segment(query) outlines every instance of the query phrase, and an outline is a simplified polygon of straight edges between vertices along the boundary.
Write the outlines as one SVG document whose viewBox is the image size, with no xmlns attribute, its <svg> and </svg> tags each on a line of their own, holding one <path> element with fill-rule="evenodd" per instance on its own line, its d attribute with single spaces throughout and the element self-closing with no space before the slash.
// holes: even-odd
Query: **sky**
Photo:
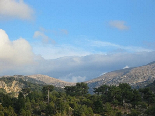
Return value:
<svg viewBox="0 0 155 116">
<path fill-rule="evenodd" d="M 155 60 L 155 0 L 43 0 L 36 0 L 38 1 L 30 0 L 0 0 L 0 76 L 7 75 L 23 75 L 42 74 L 66 81 L 71 82 L 80 82 L 90 80 L 108 72 L 125 68 L 143 66 Z"/>
</svg>

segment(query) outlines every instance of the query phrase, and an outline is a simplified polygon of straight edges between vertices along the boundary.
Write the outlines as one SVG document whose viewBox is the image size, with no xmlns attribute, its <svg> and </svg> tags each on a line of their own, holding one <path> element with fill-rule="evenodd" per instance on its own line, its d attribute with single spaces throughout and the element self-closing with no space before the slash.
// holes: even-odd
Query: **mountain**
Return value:
<svg viewBox="0 0 155 116">
<path fill-rule="evenodd" d="M 3 76 L 0 78 L 5 77 L 13 77 L 17 79 L 20 78 L 26 81 L 37 84 L 41 84 L 46 85 L 44 84 L 51 85 L 52 85 L 56 87 L 62 87 L 63 88 L 65 86 L 71 86 L 76 84 L 74 83 L 62 81 L 58 79 L 51 77 L 50 77 L 46 75 L 36 74 L 38 75 L 30 75 L 26 76 L 22 75 L 6 76 Z"/>
<path fill-rule="evenodd" d="M 119 83 L 128 83 L 134 88 L 141 88 L 151 83 L 155 80 L 155 62 L 152 62 L 144 66 L 132 68 L 127 68 L 115 71 L 114 71 L 104 74 L 97 78 L 84 82 L 87 83 L 90 89 L 90 93 L 92 93 L 93 89 L 105 84 L 108 85 L 119 85 Z M 26 76 L 20 75 L 8 76 L 4 76 L 0 78 L 0 88 L 2 88 L 6 90 L 7 92 L 11 92 L 11 90 L 16 91 L 14 92 L 19 92 L 23 86 L 22 84 L 20 85 L 16 84 L 18 83 L 17 81 L 18 79 L 22 79 L 23 81 L 28 82 L 35 84 L 46 85 L 46 84 L 51 85 L 55 85 L 53 86 L 62 88 L 65 86 L 73 86 L 77 83 L 73 83 L 62 81 L 58 79 L 44 75 L 39 74 L 37 75 L 30 75 Z M 15 80 L 9 84 L 9 86 L 4 82 L 6 81 L 1 81 L 1 78 L 8 78 L 11 77 L 15 78 Z M 14 87 L 17 85 L 19 87 Z"/>
<path fill-rule="evenodd" d="M 128 68 L 115 71 L 110 72 L 102 75 L 99 77 L 86 82 L 87 83 L 89 87 L 91 92 L 93 91 L 93 88 L 96 88 L 100 86 L 105 84 L 108 85 L 119 85 L 119 83 L 128 83 L 134 88 L 140 88 L 144 87 L 149 84 L 153 82 L 155 79 L 155 62 L 152 62 L 144 66 L 132 68 Z"/>
<path fill-rule="evenodd" d="M 26 76 L 20 75 L 8 76 L 4 76 L 0 78 L 0 92 L 7 93 L 13 96 L 17 97 L 19 92 L 24 88 L 29 88 L 33 91 L 34 90 L 41 90 L 44 85 L 51 85 L 55 86 L 55 90 L 60 91 L 61 91 L 64 86 L 70 86 L 75 85 L 75 83 L 71 83 L 59 80 L 60 79 L 55 79 L 55 78 L 44 75 L 43 75 L 37 74 L 39 75 L 32 75 Z"/>
<path fill-rule="evenodd" d="M 54 85 L 52 86 L 58 87 L 71 86 L 75 85 L 75 83 L 68 82 L 62 81 L 58 79 L 51 77 L 50 77 L 46 75 L 43 75 L 40 74 L 36 75 L 30 75 L 27 77 L 34 79 L 38 81 L 41 81 L 49 85 Z"/>
</svg>

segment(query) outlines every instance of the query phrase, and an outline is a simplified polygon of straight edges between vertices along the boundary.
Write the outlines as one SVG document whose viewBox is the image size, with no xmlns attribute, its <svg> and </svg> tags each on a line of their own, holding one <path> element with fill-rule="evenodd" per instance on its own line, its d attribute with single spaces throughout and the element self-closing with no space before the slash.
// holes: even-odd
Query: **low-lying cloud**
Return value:
<svg viewBox="0 0 155 116">
<path fill-rule="evenodd" d="M 107 54 L 100 53 L 102 54 L 93 53 L 89 52 L 88 55 L 86 51 L 80 51 L 75 54 L 73 54 L 74 52 L 79 50 L 73 50 L 72 48 L 73 51 L 67 55 L 64 53 L 69 51 L 71 50 L 65 51 L 63 51 L 66 47 L 59 49 L 59 46 L 57 46 L 57 50 L 62 51 L 58 53 L 61 55 L 56 57 L 52 59 L 49 55 L 49 59 L 45 59 L 41 54 L 36 55 L 36 52 L 32 51 L 32 47 L 30 46 L 29 42 L 22 38 L 20 38 L 14 41 L 11 41 L 5 31 L 1 29 L 0 32 L 0 75 L 11 75 L 20 74 L 24 75 L 39 74 L 43 74 L 66 81 L 73 82 L 77 82 L 86 81 L 97 77 L 104 73 L 129 67 L 135 67 L 145 65 L 155 60 L 155 51 L 151 50 L 150 51 L 144 50 L 132 52 L 123 52 L 105 53 Z M 110 45 L 115 47 L 119 47 L 119 45 L 118 45 L 107 43 L 103 44 L 103 43 L 99 46 L 106 45 Z M 54 56 L 55 54 L 56 53 L 46 52 L 46 54 L 50 54 Z M 80 53 L 84 53 L 81 56 Z M 49 52 L 50 50 L 45 49 Z M 71 47 L 67 48 L 70 49 Z M 40 50 L 42 49 L 41 47 Z"/>
<path fill-rule="evenodd" d="M 125 53 L 107 54 L 108 55 L 100 54 L 94 54 L 81 57 L 67 57 L 63 58 L 55 59 L 48 61 L 51 66 L 51 68 L 49 67 L 46 68 L 47 74 L 54 77 L 59 78 L 61 77 L 62 80 L 68 80 L 72 81 L 73 79 L 73 77 L 85 77 L 84 80 L 89 80 L 95 78 L 104 73 L 116 70 L 122 69 L 127 66 L 130 67 L 135 67 L 145 65 L 150 62 L 154 61 L 155 57 L 155 52 L 153 51 L 154 52 L 149 52 L 131 53 Z M 77 81 L 81 81 L 82 80 L 81 78 L 77 78 Z M 70 75 L 67 74 L 72 74 Z"/>
<path fill-rule="evenodd" d="M 85 77 L 79 76 L 75 76 L 72 74 L 68 74 L 68 75 L 61 77 L 59 77 L 59 79 L 67 82 L 76 82 L 74 83 L 78 82 L 82 82 L 86 81 L 86 77 L 84 76 Z"/>
</svg>

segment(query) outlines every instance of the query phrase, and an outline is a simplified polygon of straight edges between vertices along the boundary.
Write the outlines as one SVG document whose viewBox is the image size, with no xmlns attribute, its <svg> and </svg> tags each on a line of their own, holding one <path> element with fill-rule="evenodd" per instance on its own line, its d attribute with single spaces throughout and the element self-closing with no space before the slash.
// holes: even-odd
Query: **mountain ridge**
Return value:
<svg viewBox="0 0 155 116">
<path fill-rule="evenodd" d="M 105 84 L 106 85 L 116 85 L 116 86 L 120 84 L 118 83 L 126 83 L 130 84 L 133 88 L 142 88 L 151 83 L 155 80 L 155 62 L 151 62 L 146 65 L 138 67 L 130 68 L 123 69 L 110 72 L 102 75 L 98 77 L 91 80 L 87 81 L 86 82 L 90 88 L 92 92 L 94 87 L 95 88 L 96 88 L 100 86 Z"/>
<path fill-rule="evenodd" d="M 39 74 L 35 74 L 37 75 L 18 75 L 8 76 L 10 75 L 1 76 L 0 78 L 4 77 L 8 78 L 6 77 L 22 78 L 23 80 L 31 82 L 31 83 L 40 84 L 47 85 L 45 84 L 49 85 L 52 85 L 56 87 L 60 87 L 63 88 L 65 86 L 71 86 L 76 84 L 77 83 L 66 82 L 52 77 L 45 75 Z"/>
<path fill-rule="evenodd" d="M 74 83 L 63 81 L 59 79 L 54 78 L 46 75 L 37 74 L 35 75 L 28 75 L 28 77 L 34 78 L 34 79 L 45 82 L 46 84 L 53 85 L 57 87 L 61 87 L 75 85 L 75 83 Z"/>
<path fill-rule="evenodd" d="M 89 87 L 91 92 L 93 91 L 93 88 L 96 88 L 100 86 L 105 84 L 106 85 L 119 85 L 119 83 L 126 83 L 130 84 L 133 88 L 142 88 L 151 83 L 155 80 L 155 61 L 150 63 L 149 63 L 146 65 L 138 67 L 128 68 L 123 69 L 119 70 L 112 71 L 104 74 L 98 77 L 88 81 L 85 81 L 85 83 L 87 83 Z M 35 75 L 26 75 L 28 76 L 20 75 L 8 76 L 4 76 L 2 77 L 7 77 L 22 78 L 23 80 L 31 82 L 36 84 L 40 84 L 47 85 L 45 84 L 56 86 L 54 87 L 59 87 L 63 88 L 66 86 L 73 86 L 77 83 L 66 82 L 52 77 L 45 75 L 37 74 Z"/>
</svg>

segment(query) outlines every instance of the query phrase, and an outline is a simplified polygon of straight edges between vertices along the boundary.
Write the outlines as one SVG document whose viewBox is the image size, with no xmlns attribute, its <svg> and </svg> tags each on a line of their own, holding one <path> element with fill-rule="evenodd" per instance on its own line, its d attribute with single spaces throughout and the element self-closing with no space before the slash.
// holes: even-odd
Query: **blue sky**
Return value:
<svg viewBox="0 0 155 116">
<path fill-rule="evenodd" d="M 1 0 L 0 3 L 0 46 L 0 60 L 2 68 L 0 72 L 3 75 L 24 74 L 22 75 L 39 74 L 45 74 L 62 80 L 75 82 L 80 81 L 85 81 L 97 77 L 103 73 L 119 69 L 121 69 L 126 66 L 133 67 L 144 65 L 155 60 L 155 1 L 153 0 L 104 0 L 67 0 L 69 1 L 61 0 L 39 0 L 35 1 L 29 0 Z"/>
</svg>

